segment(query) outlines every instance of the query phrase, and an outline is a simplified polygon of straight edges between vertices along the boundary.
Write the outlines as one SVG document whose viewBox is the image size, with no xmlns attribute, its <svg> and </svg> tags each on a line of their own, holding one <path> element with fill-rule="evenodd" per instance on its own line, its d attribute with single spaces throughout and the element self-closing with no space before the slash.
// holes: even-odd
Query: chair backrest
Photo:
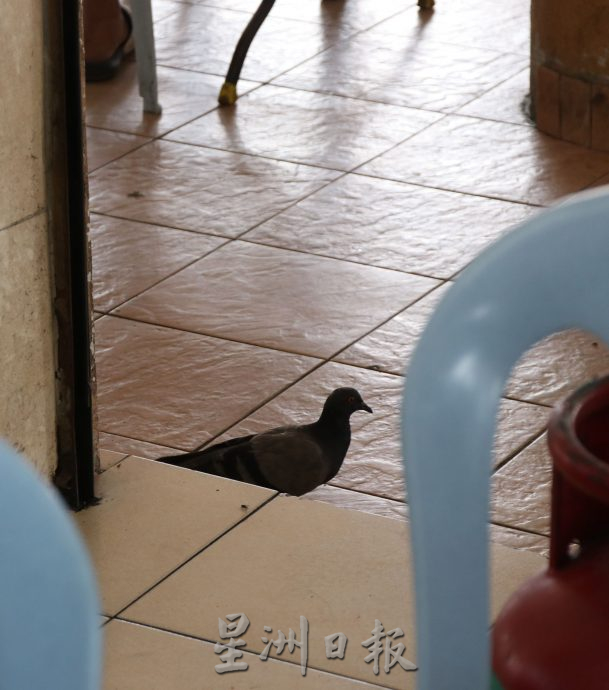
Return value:
<svg viewBox="0 0 609 690">
<path fill-rule="evenodd" d="M 32 468 L 4 443 L 0 442 L 0 687 L 4 690 L 99 690 L 101 675 L 101 622 L 98 595 L 92 569 L 85 548 L 72 520 L 57 493 L 40 479 Z"/>
<path fill-rule="evenodd" d="M 406 477 L 410 506 L 415 575 L 419 690 L 488 690 L 490 683 L 488 529 L 490 464 L 498 404 L 511 368 L 527 349 L 546 335 L 572 327 L 583 328 L 609 343 L 609 196 L 605 189 L 569 198 L 564 204 L 538 214 L 483 252 L 462 274 L 438 306 L 421 337 L 407 374 L 402 419 Z"/>
</svg>

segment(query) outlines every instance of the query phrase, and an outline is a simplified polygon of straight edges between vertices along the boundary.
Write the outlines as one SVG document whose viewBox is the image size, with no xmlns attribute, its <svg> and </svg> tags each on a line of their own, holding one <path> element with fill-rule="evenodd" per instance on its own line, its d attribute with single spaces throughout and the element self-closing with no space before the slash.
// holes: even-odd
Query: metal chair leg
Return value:
<svg viewBox="0 0 609 690">
<path fill-rule="evenodd" d="M 138 77 L 140 94 L 144 100 L 143 107 L 144 111 L 155 114 L 161 114 L 161 107 L 158 98 L 155 46 L 151 5 L 151 0 L 131 0 L 131 5 L 133 20 L 133 35 L 135 46 Z"/>
<path fill-rule="evenodd" d="M 222 105 L 233 105 L 237 99 L 237 92 L 236 87 L 248 51 L 252 41 L 274 4 L 275 0 L 263 0 L 243 32 L 238 42 L 233 55 L 225 81 L 220 91 L 218 98 L 218 102 Z"/>
</svg>

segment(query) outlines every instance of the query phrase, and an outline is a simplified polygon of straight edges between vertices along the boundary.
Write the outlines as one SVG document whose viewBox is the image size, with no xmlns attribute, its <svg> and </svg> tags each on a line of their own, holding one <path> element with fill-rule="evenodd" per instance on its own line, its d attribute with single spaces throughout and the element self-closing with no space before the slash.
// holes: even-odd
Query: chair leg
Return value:
<svg viewBox="0 0 609 690">
<path fill-rule="evenodd" d="M 418 5 L 420 9 L 433 9 L 435 2 L 435 0 L 418 0 Z"/>
<path fill-rule="evenodd" d="M 225 80 L 218 97 L 218 102 L 222 105 L 233 105 L 237 98 L 236 86 L 248 51 L 252 41 L 274 4 L 275 0 L 262 0 L 258 8 L 243 32 L 236 46 Z"/>
<path fill-rule="evenodd" d="M 160 114 L 162 110 L 158 100 L 155 46 L 154 38 L 151 0 L 131 0 L 131 5 L 133 20 L 133 30 L 139 86 L 139 92 L 143 99 L 143 108 L 146 113 Z"/>
</svg>

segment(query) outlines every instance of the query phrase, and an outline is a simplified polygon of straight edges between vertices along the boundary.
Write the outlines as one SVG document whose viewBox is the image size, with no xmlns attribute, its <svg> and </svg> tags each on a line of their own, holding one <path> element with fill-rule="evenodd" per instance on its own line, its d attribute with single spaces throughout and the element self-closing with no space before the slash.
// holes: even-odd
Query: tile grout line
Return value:
<svg viewBox="0 0 609 690">
<path fill-rule="evenodd" d="M 19 225 L 35 218 L 47 212 L 47 205 L 38 208 L 33 212 L 0 228 L 0 233 L 11 229 Z"/>
<path fill-rule="evenodd" d="M 212 254 L 229 244 L 232 240 L 224 238 L 219 238 L 227 240 L 214 248 L 195 258 L 168 274 L 157 280 L 143 289 L 110 307 L 107 311 L 101 310 L 101 313 L 105 315 L 114 315 L 111 312 L 122 307 L 132 300 L 136 299 L 166 280 L 173 277 L 179 273 Z M 201 233 L 196 233 L 203 237 L 206 236 Z"/>
<path fill-rule="evenodd" d="M 467 265 L 446 277 L 415 271 L 409 271 L 376 263 L 366 263 L 351 258 L 334 256 L 329 254 L 312 252 L 304 249 L 290 247 L 245 237 L 248 233 L 257 228 L 260 224 L 249 229 L 235 237 L 213 234 L 206 232 L 145 221 L 135 220 L 130 218 L 94 211 L 94 215 L 136 223 L 146 226 L 151 226 L 184 232 L 197 236 L 225 240 L 225 242 L 202 255 L 168 275 L 165 277 L 170 277 L 200 260 L 231 243 L 236 241 L 245 242 L 251 245 L 266 247 L 308 256 L 321 258 L 392 272 L 402 275 L 411 275 L 439 281 L 452 281 Z M 142 290 L 131 297 L 102 313 L 107 313 L 155 286 L 166 278 L 162 278 L 150 286 Z M 261 221 L 262 225 L 276 217 Z M 96 307 L 96 311 L 101 311 Z"/>
<path fill-rule="evenodd" d="M 183 567 L 196 558 L 232 531 L 247 521 L 260 510 L 277 498 L 278 494 L 276 491 L 275 493 L 236 522 L 228 527 L 215 537 L 208 543 L 190 556 L 153 584 L 123 607 L 116 613 L 109 617 L 110 621 L 114 619 L 165 581 Z"/>
<path fill-rule="evenodd" d="M 485 96 L 495 89 L 503 85 L 508 81 L 518 76 L 526 71 L 530 71 L 530 66 L 526 66 L 510 76 L 502 80 L 493 86 L 487 89 L 477 96 L 471 99 L 461 106 L 459 108 L 454 114 L 461 115 L 459 111 L 466 107 L 477 100 Z M 513 124 L 530 127 L 530 124 L 509 122 L 506 124 Z M 480 119 L 485 119 L 502 122 L 501 120 L 495 120 L 492 118 L 486 118 L 476 115 L 472 117 L 480 117 Z M 465 116 L 469 116 L 466 112 Z"/>
<path fill-rule="evenodd" d="M 103 625 L 110 623 L 113 620 L 126 623 L 148 629 L 170 634 L 193 641 L 202 642 L 209 644 L 216 644 L 218 640 L 197 635 L 178 631 L 168 628 L 122 617 L 117 616 L 105 621 Z M 357 682 L 361 685 L 363 690 L 369 687 L 381 690 L 398 690 L 392 686 L 384 685 L 380 685 L 373 682 L 352 676 L 345 675 L 315 666 L 307 664 L 307 670 L 313 670 L 323 674 L 343 679 Z M 273 656 L 269 656 L 269 660 L 300 668 L 300 662 L 296 662 L 286 657 Z M 261 656 L 256 652 L 243 648 L 245 654 L 258 657 Z"/>
<path fill-rule="evenodd" d="M 321 361 L 311 369 L 287 385 L 274 395 L 259 405 L 249 413 L 233 423 L 223 431 L 210 439 L 195 450 L 201 450 L 207 446 L 220 436 L 239 424 L 253 414 L 259 409 L 268 404 L 318 369 L 327 364 L 332 363 L 336 356 L 345 350 L 383 325 L 396 316 L 396 313 L 385 321 L 354 340 L 353 342 L 342 348 L 337 352 Z M 419 297 L 398 313 L 400 313 L 422 299 L 440 286 L 439 284 Z"/>
<path fill-rule="evenodd" d="M 124 321 L 128 321 L 157 327 L 187 334 L 228 342 L 280 353 L 309 358 L 309 359 L 325 361 L 325 356 L 321 355 L 314 355 L 294 350 L 282 349 L 268 345 L 263 345 L 222 335 L 212 334 L 164 324 L 153 321 L 149 321 L 142 317 L 129 316 L 111 311 L 109 312 L 101 312 L 103 316 L 116 318 Z"/>
<path fill-rule="evenodd" d="M 549 540 L 549 535 L 544 533 L 529 529 L 519 526 L 515 526 L 510 524 L 498 521 L 491 520 L 488 525 L 493 525 L 501 527 L 523 533 L 532 536 L 543 537 Z"/>
<path fill-rule="evenodd" d="M 332 481 L 321 486 L 329 486 L 353 493 L 365 495 L 398 504 L 398 505 L 407 507 L 408 505 L 407 501 L 391 497 L 381 495 L 368 491 L 351 487 L 343 486 Z M 319 500 L 314 498 L 304 499 L 307 500 Z"/>
<path fill-rule="evenodd" d="M 540 431 L 536 433 L 528 440 L 520 444 L 517 448 L 513 450 L 494 467 L 491 474 L 491 481 L 494 476 L 518 455 L 536 442 L 543 436 L 546 431 L 546 426 L 544 426 Z"/>
<path fill-rule="evenodd" d="M 122 134 L 126 134 L 130 136 L 137 137 L 146 138 L 147 140 L 137 145 L 133 148 L 98 166 L 87 171 L 87 179 L 95 173 L 101 170 L 107 166 L 114 163 L 139 150 L 145 146 L 155 141 L 155 139 L 144 135 L 134 134 L 130 133 L 116 132 Z M 85 127 L 114 133 L 114 130 L 109 130 L 89 125 L 85 125 Z M 87 165 L 89 161 L 89 152 L 88 145 L 86 149 L 87 157 Z"/>
<path fill-rule="evenodd" d="M 448 187 L 435 186 L 417 181 L 407 181 L 400 179 L 389 177 L 383 177 L 379 174 L 375 174 L 367 172 L 359 172 L 355 169 L 348 173 L 373 179 L 379 179 L 391 182 L 398 182 L 405 184 L 431 189 L 474 197 L 521 205 L 542 210 L 548 207 L 548 205 L 554 203 L 556 199 L 551 200 L 548 204 L 541 204 L 489 194 L 484 194 L 476 193 L 464 190 L 460 190 Z"/>
</svg>

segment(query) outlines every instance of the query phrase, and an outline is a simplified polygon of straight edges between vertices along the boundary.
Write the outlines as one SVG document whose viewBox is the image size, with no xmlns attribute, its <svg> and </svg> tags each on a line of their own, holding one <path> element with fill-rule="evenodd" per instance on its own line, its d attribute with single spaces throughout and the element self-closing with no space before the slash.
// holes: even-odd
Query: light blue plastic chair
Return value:
<svg viewBox="0 0 609 690">
<path fill-rule="evenodd" d="M 5 690 L 99 690 L 101 679 L 101 636 L 98 595 L 92 569 L 82 541 L 68 513 L 56 492 L 44 484 L 26 462 L 4 443 L 0 441 L 0 689 Z"/>
<path fill-rule="evenodd" d="M 543 212 L 514 230 L 479 256 L 462 274 L 438 306 L 420 340 L 406 377 L 402 422 L 406 477 L 411 510 L 416 596 L 417 658 L 419 669 L 418 690 L 488 690 L 490 683 L 488 535 L 490 465 L 499 399 L 512 367 L 527 349 L 542 338 L 557 331 L 575 327 L 585 329 L 609 343 L 609 195 L 603 190 L 571 197 L 565 204 Z"/>
</svg>

